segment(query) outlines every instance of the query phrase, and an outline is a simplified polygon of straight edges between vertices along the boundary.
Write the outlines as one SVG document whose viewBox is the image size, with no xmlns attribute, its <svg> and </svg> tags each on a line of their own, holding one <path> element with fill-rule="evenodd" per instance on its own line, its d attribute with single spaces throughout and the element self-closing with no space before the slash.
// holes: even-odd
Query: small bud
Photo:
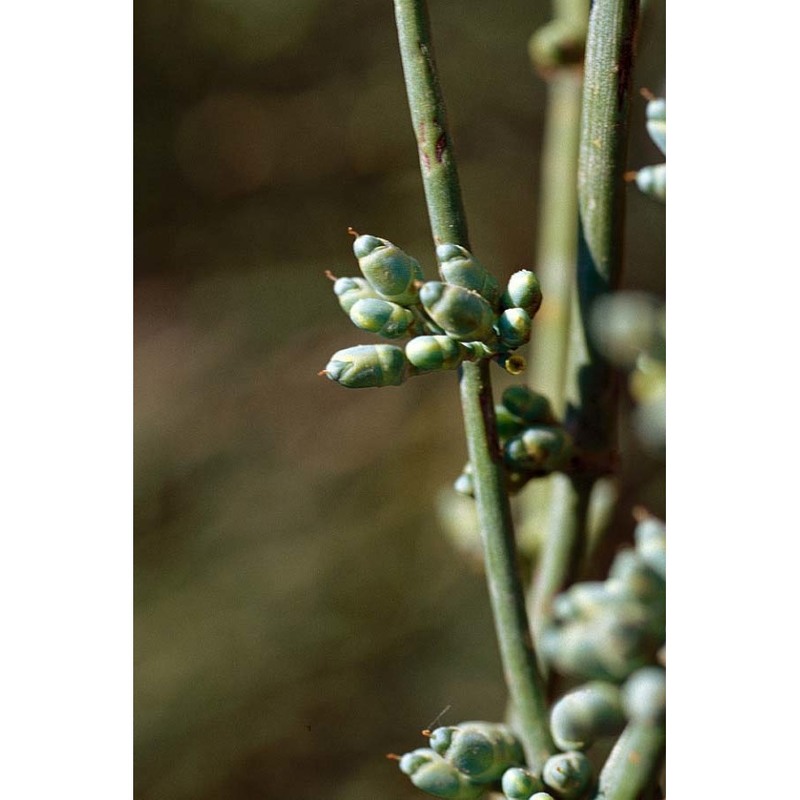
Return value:
<svg viewBox="0 0 800 800">
<path fill-rule="evenodd" d="M 357 300 L 350 309 L 349 315 L 354 324 L 361 329 L 389 338 L 397 338 L 407 335 L 414 322 L 414 316 L 411 311 L 397 304 L 386 300 L 366 298 Z"/>
<path fill-rule="evenodd" d="M 641 192 L 650 197 L 663 203 L 666 203 L 666 164 L 660 164 L 652 166 L 648 166 L 641 169 L 636 173 L 636 184 Z"/>
<path fill-rule="evenodd" d="M 454 490 L 460 494 L 469 497 L 474 497 L 474 481 L 472 475 L 466 472 L 463 472 L 455 481 L 453 485 Z"/>
<path fill-rule="evenodd" d="M 333 289 L 338 298 L 341 307 L 348 315 L 353 305 L 359 300 L 366 298 L 377 298 L 376 294 L 366 280 L 360 277 L 344 277 L 337 279 L 333 285 Z"/>
<path fill-rule="evenodd" d="M 533 773 L 526 769 L 521 767 L 513 767 L 505 771 L 502 777 L 502 790 L 505 796 L 510 800 L 528 800 L 532 794 L 543 791 L 544 786 L 540 778 Z"/>
<path fill-rule="evenodd" d="M 513 468 L 536 472 L 549 472 L 562 468 L 571 454 L 571 441 L 563 429 L 555 426 L 539 426 L 528 428 L 521 434 L 508 440 L 504 447 L 504 452 L 506 464 Z"/>
<path fill-rule="evenodd" d="M 632 722 L 654 725 L 663 725 L 665 721 L 666 699 L 666 679 L 665 670 L 656 666 L 648 666 L 638 670 L 629 677 L 622 690 L 622 697 L 625 713 Z"/>
<path fill-rule="evenodd" d="M 653 98 L 648 103 L 646 109 L 646 128 L 651 139 L 663 154 L 666 155 L 666 102 L 664 98 Z"/>
<path fill-rule="evenodd" d="M 609 584 L 615 582 L 626 595 L 648 604 L 663 603 L 666 587 L 665 578 L 658 574 L 636 550 L 629 549 L 621 551 L 617 554 L 608 572 Z"/>
<path fill-rule="evenodd" d="M 451 244 L 442 244 L 437 247 L 436 251 L 440 266 L 440 274 L 447 283 L 478 292 L 482 296 L 493 306 L 497 303 L 499 295 L 499 285 L 497 280 L 469 251 L 459 245 Z"/>
<path fill-rule="evenodd" d="M 501 299 L 501 305 L 504 310 L 517 307 L 526 310 L 532 319 L 541 305 L 542 295 L 539 280 L 531 270 L 521 270 L 516 272 L 510 277 L 506 290 Z"/>
<path fill-rule="evenodd" d="M 406 754 L 401 758 L 399 765 L 400 770 L 409 776 L 413 784 L 418 788 L 432 795 L 450 800 L 474 800 L 484 793 L 486 787 L 473 783 L 432 750 L 422 748 Z"/>
<path fill-rule="evenodd" d="M 636 550 L 647 564 L 666 581 L 666 539 L 664 523 L 654 517 L 648 517 L 639 522 L 634 532 L 636 543 Z"/>
<path fill-rule="evenodd" d="M 609 682 L 594 681 L 587 684 L 566 694 L 552 707 L 550 720 L 551 729 L 555 743 L 561 750 L 585 750 L 600 738 L 619 734 L 625 726 L 625 718 L 622 710 L 620 689 Z"/>
<path fill-rule="evenodd" d="M 522 432 L 525 426 L 522 420 L 511 412 L 505 405 L 496 405 L 495 409 L 496 427 L 499 438 L 503 440 Z"/>
<path fill-rule="evenodd" d="M 421 266 L 415 259 L 387 240 L 368 235 L 361 235 L 354 241 L 353 250 L 359 262 L 359 267 L 371 286 L 385 299 L 403 305 L 413 304 L 417 302 L 418 291 L 416 283 L 424 279 Z"/>
<path fill-rule="evenodd" d="M 336 352 L 331 358 L 324 372 L 328 378 L 348 388 L 363 388 L 399 385 L 406 380 L 407 363 L 403 350 L 395 346 L 378 344 L 379 345 L 359 345 Z"/>
<path fill-rule="evenodd" d="M 506 389 L 502 396 L 502 403 L 511 413 L 528 423 L 533 424 L 545 423 L 552 424 L 556 422 L 549 399 L 543 395 L 533 391 L 524 385 L 514 385 Z"/>
<path fill-rule="evenodd" d="M 530 316 L 524 309 L 515 307 L 505 310 L 500 316 L 496 325 L 496 329 L 502 345 L 510 349 L 515 349 L 530 341 L 532 322 Z"/>
<path fill-rule="evenodd" d="M 571 751 L 554 755 L 546 761 L 543 770 L 542 777 L 545 784 L 552 789 L 564 800 L 573 800 L 579 797 L 587 787 L 591 779 L 592 770 L 590 761 L 583 753 L 576 751 Z"/>
<path fill-rule="evenodd" d="M 466 722 L 458 725 L 439 728 L 432 733 L 429 745 L 460 772 L 469 777 L 472 782 L 483 784 L 498 780 L 507 768 L 524 763 L 524 756 L 520 743 L 507 727 L 503 725 L 484 722 Z"/>
<path fill-rule="evenodd" d="M 423 283 L 418 296 L 426 311 L 433 320 L 438 325 L 451 337 L 459 341 L 486 341 L 494 336 L 492 329 L 495 314 L 488 302 L 477 293 L 460 287 L 435 281 Z"/>
<path fill-rule="evenodd" d="M 423 371 L 456 369 L 471 353 L 464 345 L 445 335 L 427 335 L 414 337 L 406 345 L 406 356 L 411 364 Z"/>
</svg>

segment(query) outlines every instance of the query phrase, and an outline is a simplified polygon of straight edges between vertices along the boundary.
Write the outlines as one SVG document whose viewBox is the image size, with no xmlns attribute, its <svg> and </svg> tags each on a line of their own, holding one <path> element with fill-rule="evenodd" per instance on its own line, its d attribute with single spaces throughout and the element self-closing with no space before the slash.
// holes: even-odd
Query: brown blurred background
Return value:
<svg viewBox="0 0 800 800">
<path fill-rule="evenodd" d="M 503 717 L 505 697 L 483 578 L 446 540 L 437 521 L 437 494 L 458 475 L 465 458 L 455 376 L 442 373 L 383 390 L 347 391 L 316 375 L 335 349 L 370 340 L 343 316 L 323 273 L 356 274 L 347 226 L 388 238 L 422 260 L 433 278 L 433 256 L 389 0 L 135 0 L 135 47 L 136 482 L 135 493 L 135 786 L 140 800 L 237 800 L 241 798 L 409 799 L 421 796 L 384 756 L 423 745 L 419 731 L 449 704 L 448 720 Z M 534 263 L 539 159 L 545 86 L 530 68 L 526 40 L 550 16 L 550 4 L 527 1 L 430 0 L 432 22 L 474 249 L 501 277 Z M 627 286 L 664 293 L 664 208 L 630 191 Z M 626 439 L 626 501 L 663 511 L 663 466 Z M 663 91 L 664 33 L 663 2 L 651 2 L 645 16 L 634 86 Z M 633 168 L 660 160 L 641 125 L 635 127 L 629 163 Z M 635 101 L 634 112 L 643 121 L 644 101 Z"/>
</svg>

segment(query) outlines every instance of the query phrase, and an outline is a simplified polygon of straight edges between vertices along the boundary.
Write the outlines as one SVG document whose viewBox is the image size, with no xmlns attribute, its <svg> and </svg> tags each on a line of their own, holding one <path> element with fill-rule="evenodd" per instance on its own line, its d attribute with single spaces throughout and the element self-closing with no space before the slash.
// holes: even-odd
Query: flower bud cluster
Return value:
<svg viewBox="0 0 800 800">
<path fill-rule="evenodd" d="M 572 438 L 558 421 L 547 398 L 523 385 L 515 385 L 506 389 L 499 404 L 495 408 L 498 438 L 503 454 L 507 485 L 510 492 L 516 492 L 530 480 L 566 467 L 573 454 Z M 454 485 L 455 491 L 468 496 L 474 496 L 474 487 L 471 464 L 467 464 Z"/>
<path fill-rule="evenodd" d="M 617 556 L 605 582 L 583 582 L 574 584 L 568 591 L 556 597 L 553 604 L 553 620 L 543 632 L 541 643 L 542 656 L 559 672 L 576 677 L 621 683 L 637 670 L 653 663 L 658 652 L 665 642 L 666 541 L 664 524 L 652 517 L 646 517 L 638 523 L 635 534 L 637 547 L 621 551 Z"/>
<path fill-rule="evenodd" d="M 363 277 L 334 278 L 334 291 L 341 307 L 358 328 L 391 340 L 409 338 L 407 345 L 360 345 L 341 350 L 333 355 L 322 374 L 349 389 L 399 385 L 412 375 L 458 368 L 463 362 L 493 358 L 514 375 L 524 370 L 524 359 L 512 353 L 530 339 L 532 318 L 541 304 L 541 291 L 535 275 L 528 270 L 520 270 L 512 276 L 502 294 L 497 280 L 467 249 L 455 244 L 441 244 L 436 249 L 441 281 L 425 281 L 420 263 L 388 240 L 369 235 L 358 235 L 353 247 Z"/>
<path fill-rule="evenodd" d="M 400 757 L 399 768 L 410 777 L 415 786 L 435 796 L 460 800 L 482 796 L 493 784 L 497 783 L 508 769 L 524 763 L 524 756 L 520 742 L 506 725 L 479 721 L 469 721 L 453 726 L 438 727 L 430 733 L 429 748 L 420 748 Z"/>
</svg>

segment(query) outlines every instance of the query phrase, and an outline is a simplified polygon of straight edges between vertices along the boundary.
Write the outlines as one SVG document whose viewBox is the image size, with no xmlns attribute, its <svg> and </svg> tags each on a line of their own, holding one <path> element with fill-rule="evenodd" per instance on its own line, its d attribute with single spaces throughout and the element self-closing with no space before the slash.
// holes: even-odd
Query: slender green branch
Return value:
<svg viewBox="0 0 800 800">
<path fill-rule="evenodd" d="M 585 449 L 613 456 L 616 449 L 616 426 L 618 382 L 614 369 L 597 351 L 586 333 L 588 317 L 596 298 L 619 287 L 622 273 L 625 189 L 624 174 L 627 149 L 630 83 L 639 0 L 596 0 L 592 7 L 587 38 L 578 178 L 580 230 L 578 265 L 578 294 L 581 318 L 584 324 L 583 356 L 575 366 L 577 377 L 572 424 L 579 444 Z"/>
<path fill-rule="evenodd" d="M 567 421 L 579 446 L 599 456 L 597 460 L 611 470 L 616 446 L 616 424 L 618 385 L 616 372 L 593 346 L 588 331 L 588 316 L 597 297 L 619 287 L 622 269 L 625 184 L 623 178 L 627 145 L 628 98 L 633 57 L 633 45 L 638 13 L 638 0 L 596 0 L 591 10 L 587 36 L 578 165 L 578 201 L 580 225 L 577 274 L 577 307 L 574 299 L 570 323 L 568 380 L 565 392 L 568 405 Z M 575 578 L 586 544 L 587 510 L 596 475 L 577 479 L 558 479 L 559 496 L 552 496 L 551 515 L 542 563 L 534 586 L 533 607 L 534 631 L 540 635 L 554 596 Z"/>
<path fill-rule="evenodd" d="M 543 288 L 544 304 L 535 321 L 531 347 L 530 385 L 549 396 L 559 415 L 564 414 L 565 390 L 571 327 L 580 327 L 582 322 L 577 311 L 573 312 L 578 225 L 577 177 L 582 93 L 582 70 L 575 60 L 582 53 L 589 13 L 589 0 L 554 0 L 554 19 L 534 34 L 530 54 L 548 85 L 548 101 L 544 137 L 537 270 Z M 526 538 L 540 541 L 541 557 L 530 592 L 530 608 L 534 634 L 537 640 L 549 615 L 553 598 L 574 580 L 584 551 L 586 519 L 592 480 L 555 475 L 537 483 L 528 490 L 525 504 Z"/>
<path fill-rule="evenodd" d="M 488 361 L 463 364 L 460 382 L 460 392 L 469 454 L 475 480 L 477 512 L 484 544 L 486 574 L 505 676 L 529 765 L 539 769 L 547 757 L 556 751 L 550 735 L 542 679 L 538 672 L 517 565 L 513 528 L 495 427 L 494 410 Z M 421 170 L 433 236 L 435 243 L 450 242 L 469 248 L 467 229 L 450 136 L 447 129 L 445 108 L 436 72 L 425 0 L 395 0 L 395 10 L 400 47 L 413 125 L 419 149 Z"/>
<path fill-rule="evenodd" d="M 664 726 L 630 723 L 619 737 L 601 770 L 597 791 L 593 800 L 637 800 L 646 789 L 651 786 L 658 777 L 665 751 L 665 731 Z"/>
</svg>

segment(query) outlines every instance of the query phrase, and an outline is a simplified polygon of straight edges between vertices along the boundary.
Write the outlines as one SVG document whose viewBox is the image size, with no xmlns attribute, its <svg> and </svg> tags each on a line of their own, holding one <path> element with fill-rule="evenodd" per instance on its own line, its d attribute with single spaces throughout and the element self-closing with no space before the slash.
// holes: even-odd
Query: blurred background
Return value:
<svg viewBox="0 0 800 800">
<path fill-rule="evenodd" d="M 417 799 L 420 795 L 384 755 L 424 745 L 419 731 L 450 705 L 445 721 L 503 718 L 505 694 L 482 573 L 450 545 L 437 519 L 437 495 L 458 476 L 466 457 L 454 374 L 440 374 L 382 390 L 348 391 L 316 375 L 336 349 L 371 340 L 344 317 L 323 273 L 357 274 L 347 227 L 388 238 L 421 260 L 433 278 L 433 253 L 395 36 L 392 2 L 359 0 L 135 0 L 135 788 L 140 800 L 235 800 L 242 798 Z M 531 69 L 526 46 L 531 33 L 551 17 L 550 3 L 524 1 L 430 0 L 433 30 L 474 250 L 501 278 L 535 263 L 538 175 L 546 85 Z M 664 208 L 630 190 L 626 287 L 664 294 Z M 664 467 L 630 439 L 623 424 L 624 480 L 622 520 L 634 503 L 664 513 Z M 664 91 L 664 3 L 650 2 L 644 20 L 634 87 Z M 635 98 L 631 168 L 661 160 L 644 131 L 644 100 Z"/>
</svg>

